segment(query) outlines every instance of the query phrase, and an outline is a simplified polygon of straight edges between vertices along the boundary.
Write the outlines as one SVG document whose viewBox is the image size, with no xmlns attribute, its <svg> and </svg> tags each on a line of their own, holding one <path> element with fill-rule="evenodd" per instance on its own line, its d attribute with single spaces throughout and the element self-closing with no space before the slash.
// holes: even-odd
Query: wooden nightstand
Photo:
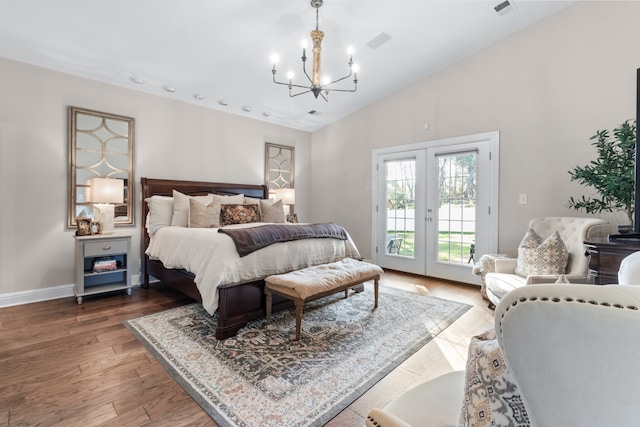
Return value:
<svg viewBox="0 0 640 427">
<path fill-rule="evenodd" d="M 107 234 L 109 235 L 75 236 L 75 293 L 78 304 L 82 304 L 83 296 L 126 289 L 128 294 L 131 295 L 131 236 L 122 234 Z M 101 260 L 115 260 L 115 269 L 103 269 L 99 271 L 94 271 L 94 263 Z"/>
</svg>

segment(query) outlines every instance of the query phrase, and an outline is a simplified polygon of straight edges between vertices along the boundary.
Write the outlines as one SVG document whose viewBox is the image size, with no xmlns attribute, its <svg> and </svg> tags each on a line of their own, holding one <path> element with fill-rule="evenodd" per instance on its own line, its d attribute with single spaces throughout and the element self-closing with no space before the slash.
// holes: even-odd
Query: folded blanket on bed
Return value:
<svg viewBox="0 0 640 427">
<path fill-rule="evenodd" d="M 229 235 L 235 243 L 238 254 L 242 257 L 263 248 L 275 243 L 304 239 L 319 238 L 329 238 L 347 240 L 347 234 L 344 228 L 339 225 L 328 223 L 321 224 L 270 224 L 248 228 L 232 229 L 220 228 L 219 232 Z"/>
</svg>

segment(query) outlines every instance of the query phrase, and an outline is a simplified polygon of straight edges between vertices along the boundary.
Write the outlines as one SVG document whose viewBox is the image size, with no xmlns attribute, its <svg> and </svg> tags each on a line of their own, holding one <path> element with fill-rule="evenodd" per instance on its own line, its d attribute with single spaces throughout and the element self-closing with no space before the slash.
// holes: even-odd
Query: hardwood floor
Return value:
<svg viewBox="0 0 640 427">
<path fill-rule="evenodd" d="M 123 325 L 123 321 L 192 302 L 170 289 L 156 285 L 146 290 L 135 287 L 130 297 L 123 292 L 85 298 L 83 305 L 76 305 L 75 297 L 0 309 L 0 425 L 12 426 L 83 426 L 217 426 L 210 418 L 169 375 Z M 469 339 L 493 326 L 493 313 L 481 297 L 477 288 L 424 277 L 395 272 L 386 272 L 381 279 L 381 286 L 394 286 L 408 290 L 472 304 L 472 308 L 451 326 L 384 378 L 326 425 L 336 427 L 361 427 L 370 408 L 381 407 L 405 390 L 444 373 L 465 368 Z"/>
</svg>

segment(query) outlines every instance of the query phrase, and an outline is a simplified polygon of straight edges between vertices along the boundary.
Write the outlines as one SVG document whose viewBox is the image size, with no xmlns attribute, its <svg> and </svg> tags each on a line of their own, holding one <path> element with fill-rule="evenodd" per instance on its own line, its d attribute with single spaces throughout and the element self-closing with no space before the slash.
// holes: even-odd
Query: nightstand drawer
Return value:
<svg viewBox="0 0 640 427">
<path fill-rule="evenodd" d="M 128 253 L 128 245 L 127 241 L 119 240 L 114 241 L 90 242 L 85 242 L 84 249 L 84 256 L 103 256 L 107 255 Z"/>
</svg>

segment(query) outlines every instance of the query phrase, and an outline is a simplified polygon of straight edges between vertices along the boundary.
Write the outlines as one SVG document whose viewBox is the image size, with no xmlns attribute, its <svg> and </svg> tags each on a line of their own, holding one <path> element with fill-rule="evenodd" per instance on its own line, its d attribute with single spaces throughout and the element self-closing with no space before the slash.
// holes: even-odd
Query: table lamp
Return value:
<svg viewBox="0 0 640 427">
<path fill-rule="evenodd" d="M 102 233 L 106 234 L 110 234 L 114 233 L 114 203 L 123 203 L 124 197 L 124 181 L 121 179 L 97 178 L 93 178 L 87 181 L 90 190 L 88 196 L 88 201 L 94 205 L 94 220 L 101 222 Z"/>
<path fill-rule="evenodd" d="M 295 205 L 295 190 L 292 188 L 280 188 L 275 190 L 276 200 L 282 200 L 282 202 L 287 220 L 293 219 L 291 205 Z"/>
</svg>

